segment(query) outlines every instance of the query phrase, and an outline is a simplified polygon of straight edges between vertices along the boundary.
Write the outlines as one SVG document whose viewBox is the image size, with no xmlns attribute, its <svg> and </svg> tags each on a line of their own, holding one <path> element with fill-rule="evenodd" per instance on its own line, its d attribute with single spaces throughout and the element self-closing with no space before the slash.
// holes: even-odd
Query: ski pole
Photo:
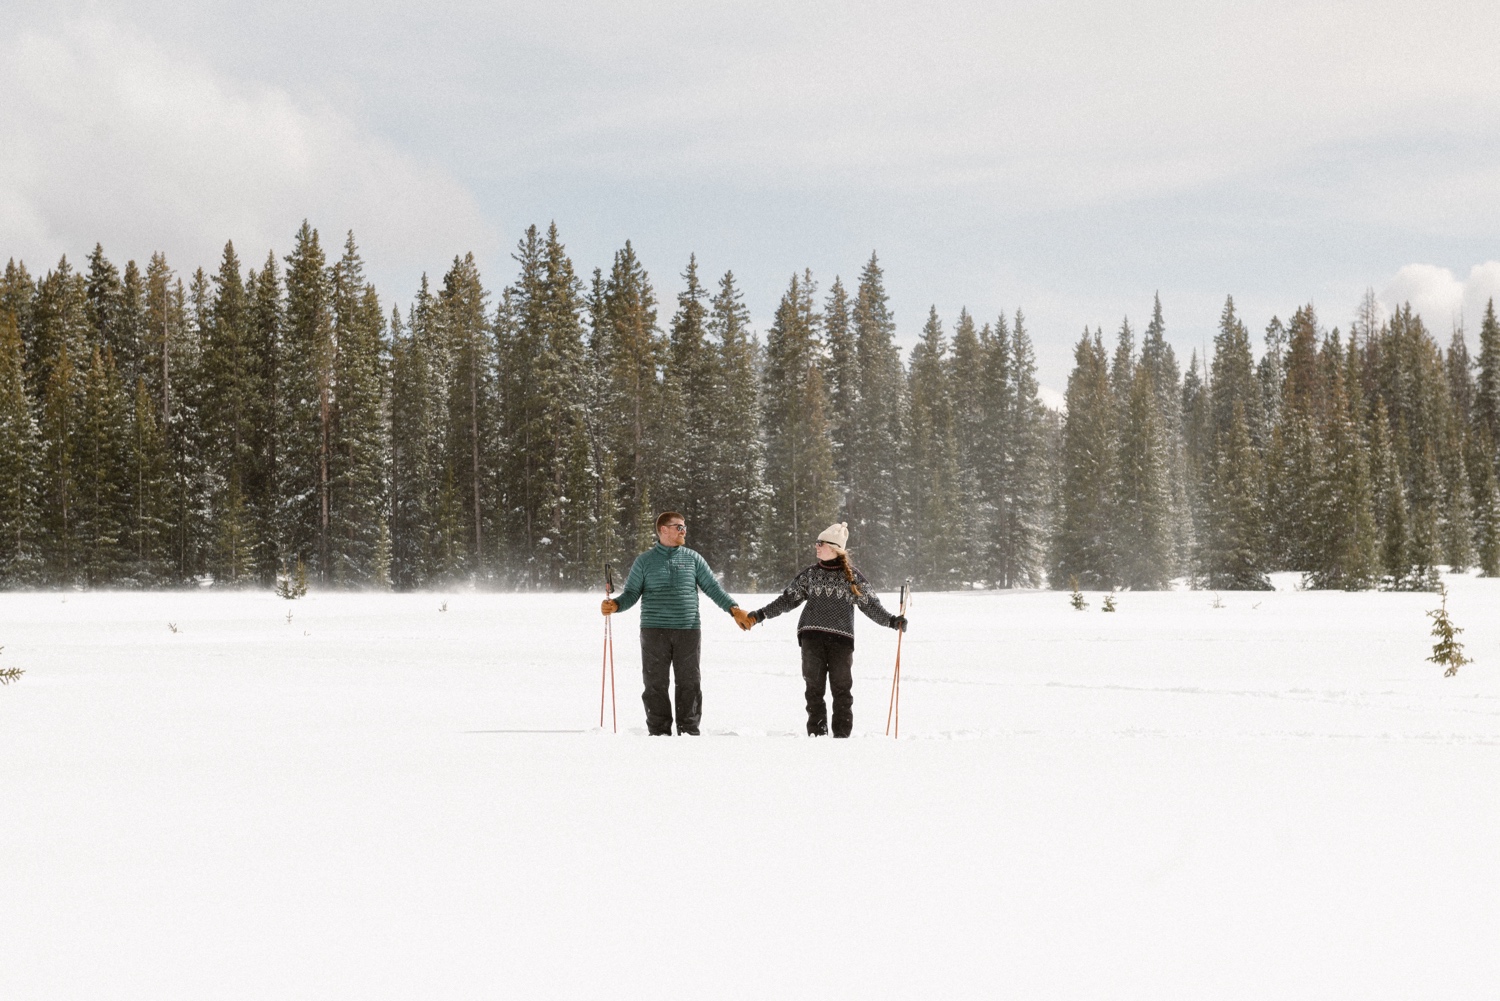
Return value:
<svg viewBox="0 0 1500 1001">
<path fill-rule="evenodd" d="M 894 737 L 899 738 L 899 697 L 901 650 L 904 627 L 898 634 L 898 640 L 892 690 L 888 712 L 886 735 L 892 735 L 892 723 L 894 719 Z M 907 609 L 912 579 L 908 577 L 901 588 L 900 595 L 900 615 L 904 617 Z"/>
<path fill-rule="evenodd" d="M 601 700 L 599 725 L 602 730 L 604 715 L 604 700 L 606 675 L 608 679 L 613 732 L 618 732 L 615 696 L 612 636 L 612 615 L 606 615 L 601 667 Z M 606 598 L 610 599 L 614 586 L 612 565 L 606 562 L 605 567 Z"/>
</svg>

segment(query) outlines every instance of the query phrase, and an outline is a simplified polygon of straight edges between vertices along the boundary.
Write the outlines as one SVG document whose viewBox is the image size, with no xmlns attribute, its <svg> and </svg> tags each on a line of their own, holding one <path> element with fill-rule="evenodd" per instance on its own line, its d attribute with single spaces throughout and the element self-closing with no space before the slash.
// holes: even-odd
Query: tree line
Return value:
<svg viewBox="0 0 1500 1001">
<path fill-rule="evenodd" d="M 1439 566 L 1500 576 L 1500 494 L 1497 490 L 1497 445 L 1500 441 L 1500 326 L 1491 300 L 1481 320 L 1478 358 L 1470 357 L 1462 325 L 1454 326 L 1446 353 L 1408 304 L 1386 317 L 1369 291 L 1347 333 L 1322 328 L 1311 304 L 1267 325 L 1259 360 L 1231 296 L 1222 310 L 1210 362 L 1193 355 L 1183 373 L 1166 341 L 1159 298 L 1138 351 L 1127 320 L 1108 351 L 1101 328 L 1085 332 L 1076 345 L 1061 452 L 1061 485 L 1049 555 L 1049 577 L 1055 584 L 1075 578 L 1089 588 L 1159 588 L 1180 577 L 1209 588 L 1266 589 L 1273 571 L 1299 571 L 1308 588 L 1427 590 L 1438 587 Z"/>
<path fill-rule="evenodd" d="M 1368 293 L 1346 335 L 1321 327 L 1311 305 L 1267 326 L 1259 359 L 1230 298 L 1208 357 L 1178 365 L 1157 299 L 1139 346 L 1127 319 L 1109 351 L 1100 328 L 1078 340 L 1063 416 L 1041 405 L 1031 340 L 1021 311 L 980 323 L 964 309 L 949 328 L 933 309 L 904 359 L 875 254 L 850 288 L 792 274 L 764 336 L 754 331 L 733 272 L 706 280 L 691 257 L 667 306 L 628 241 L 606 269 L 580 275 L 554 227 L 527 229 L 514 251 L 515 275 L 498 293 L 487 288 L 471 254 L 457 257 L 435 286 L 425 276 L 405 311 L 381 304 L 351 233 L 334 259 L 305 221 L 287 254 L 246 268 L 230 242 L 214 272 L 179 276 L 161 254 L 117 268 L 97 245 L 82 270 L 63 259 L 38 279 L 13 260 L 0 281 L 0 587 L 266 586 L 300 561 L 317 586 L 408 589 L 460 585 L 522 589 L 597 587 L 604 561 L 622 564 L 651 543 L 655 513 L 673 508 L 687 515 L 691 542 L 733 588 L 773 587 L 811 559 L 811 539 L 832 520 L 848 520 L 857 563 L 883 587 L 909 576 L 926 588 L 1045 586 L 1262 588 L 1275 570 L 1300 570 L 1308 587 L 1430 588 L 1441 565 L 1500 574 L 1500 326 L 1490 305 L 1473 359 L 1458 328 L 1444 351 L 1409 306 L 1386 318 Z"/>
<path fill-rule="evenodd" d="M 926 587 L 1040 585 L 1055 491 L 1059 419 L 1039 403 L 1034 354 L 1021 312 L 981 325 L 963 312 L 950 335 L 933 311 L 909 360 L 901 358 L 879 260 L 872 254 L 851 291 L 838 278 L 823 292 L 809 271 L 792 275 L 764 338 L 755 333 L 733 272 L 708 282 L 690 257 L 670 314 L 629 242 L 590 276 L 579 275 L 555 228 L 528 228 L 515 249 L 516 276 L 497 293 L 486 287 L 472 255 L 459 256 L 435 286 L 424 276 L 406 311 L 382 306 L 351 233 L 335 259 L 305 221 L 287 254 L 247 268 L 229 242 L 215 271 L 178 275 L 161 254 L 117 268 L 97 245 L 80 270 L 64 259 L 37 279 L 12 259 L 0 284 L 0 586 L 265 586 L 300 561 L 315 585 L 406 589 L 460 584 L 524 590 L 598 586 L 604 561 L 622 563 L 652 542 L 655 513 L 671 507 L 687 515 L 693 544 L 732 587 L 772 587 L 809 561 L 814 535 L 833 520 L 848 520 L 861 568 L 887 583 L 911 574 Z"/>
</svg>

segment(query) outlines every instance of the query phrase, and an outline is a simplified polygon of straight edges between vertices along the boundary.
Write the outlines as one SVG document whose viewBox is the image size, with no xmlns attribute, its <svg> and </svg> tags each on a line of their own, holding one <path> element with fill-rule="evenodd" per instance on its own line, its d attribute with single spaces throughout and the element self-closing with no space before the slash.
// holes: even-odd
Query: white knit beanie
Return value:
<svg viewBox="0 0 1500 1001">
<path fill-rule="evenodd" d="M 817 537 L 819 541 L 828 543 L 840 554 L 844 553 L 848 538 L 848 530 L 847 523 L 836 523 L 828 527 Z"/>
</svg>

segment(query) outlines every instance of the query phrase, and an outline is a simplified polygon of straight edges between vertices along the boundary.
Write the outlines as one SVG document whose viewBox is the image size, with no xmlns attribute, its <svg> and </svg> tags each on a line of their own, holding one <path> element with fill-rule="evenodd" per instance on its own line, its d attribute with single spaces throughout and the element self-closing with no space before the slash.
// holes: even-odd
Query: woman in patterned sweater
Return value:
<svg viewBox="0 0 1500 1001">
<path fill-rule="evenodd" d="M 747 616 L 755 624 L 806 603 L 798 624 L 798 638 L 801 649 L 802 671 L 806 685 L 807 731 L 811 737 L 829 733 L 825 691 L 831 682 L 833 702 L 832 736 L 848 737 L 852 729 L 852 661 L 854 645 L 854 610 L 856 606 L 871 620 L 887 627 L 904 630 L 906 623 L 904 616 L 890 614 L 882 605 L 865 577 L 849 562 L 845 548 L 848 537 L 847 523 L 833 524 L 818 536 L 815 549 L 817 562 L 800 572 L 774 601 Z"/>
</svg>

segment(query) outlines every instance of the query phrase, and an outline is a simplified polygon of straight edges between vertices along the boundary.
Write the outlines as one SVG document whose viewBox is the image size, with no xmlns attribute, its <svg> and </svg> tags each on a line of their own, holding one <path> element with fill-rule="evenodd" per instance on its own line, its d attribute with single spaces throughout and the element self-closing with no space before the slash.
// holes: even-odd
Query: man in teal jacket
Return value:
<svg viewBox="0 0 1500 1001">
<path fill-rule="evenodd" d="M 668 694 L 670 672 L 675 672 L 675 701 L 677 734 L 698 736 L 702 707 L 700 660 L 701 623 L 698 610 L 698 589 L 732 615 L 743 630 L 752 627 L 746 612 L 722 589 L 702 556 L 685 546 L 686 528 L 684 516 L 676 512 L 663 512 L 656 521 L 658 543 L 635 560 L 618 600 L 605 600 L 600 608 L 605 615 L 624 610 L 641 601 L 641 641 L 644 688 L 643 696 L 649 732 L 653 735 L 671 735 L 674 709 Z"/>
</svg>

